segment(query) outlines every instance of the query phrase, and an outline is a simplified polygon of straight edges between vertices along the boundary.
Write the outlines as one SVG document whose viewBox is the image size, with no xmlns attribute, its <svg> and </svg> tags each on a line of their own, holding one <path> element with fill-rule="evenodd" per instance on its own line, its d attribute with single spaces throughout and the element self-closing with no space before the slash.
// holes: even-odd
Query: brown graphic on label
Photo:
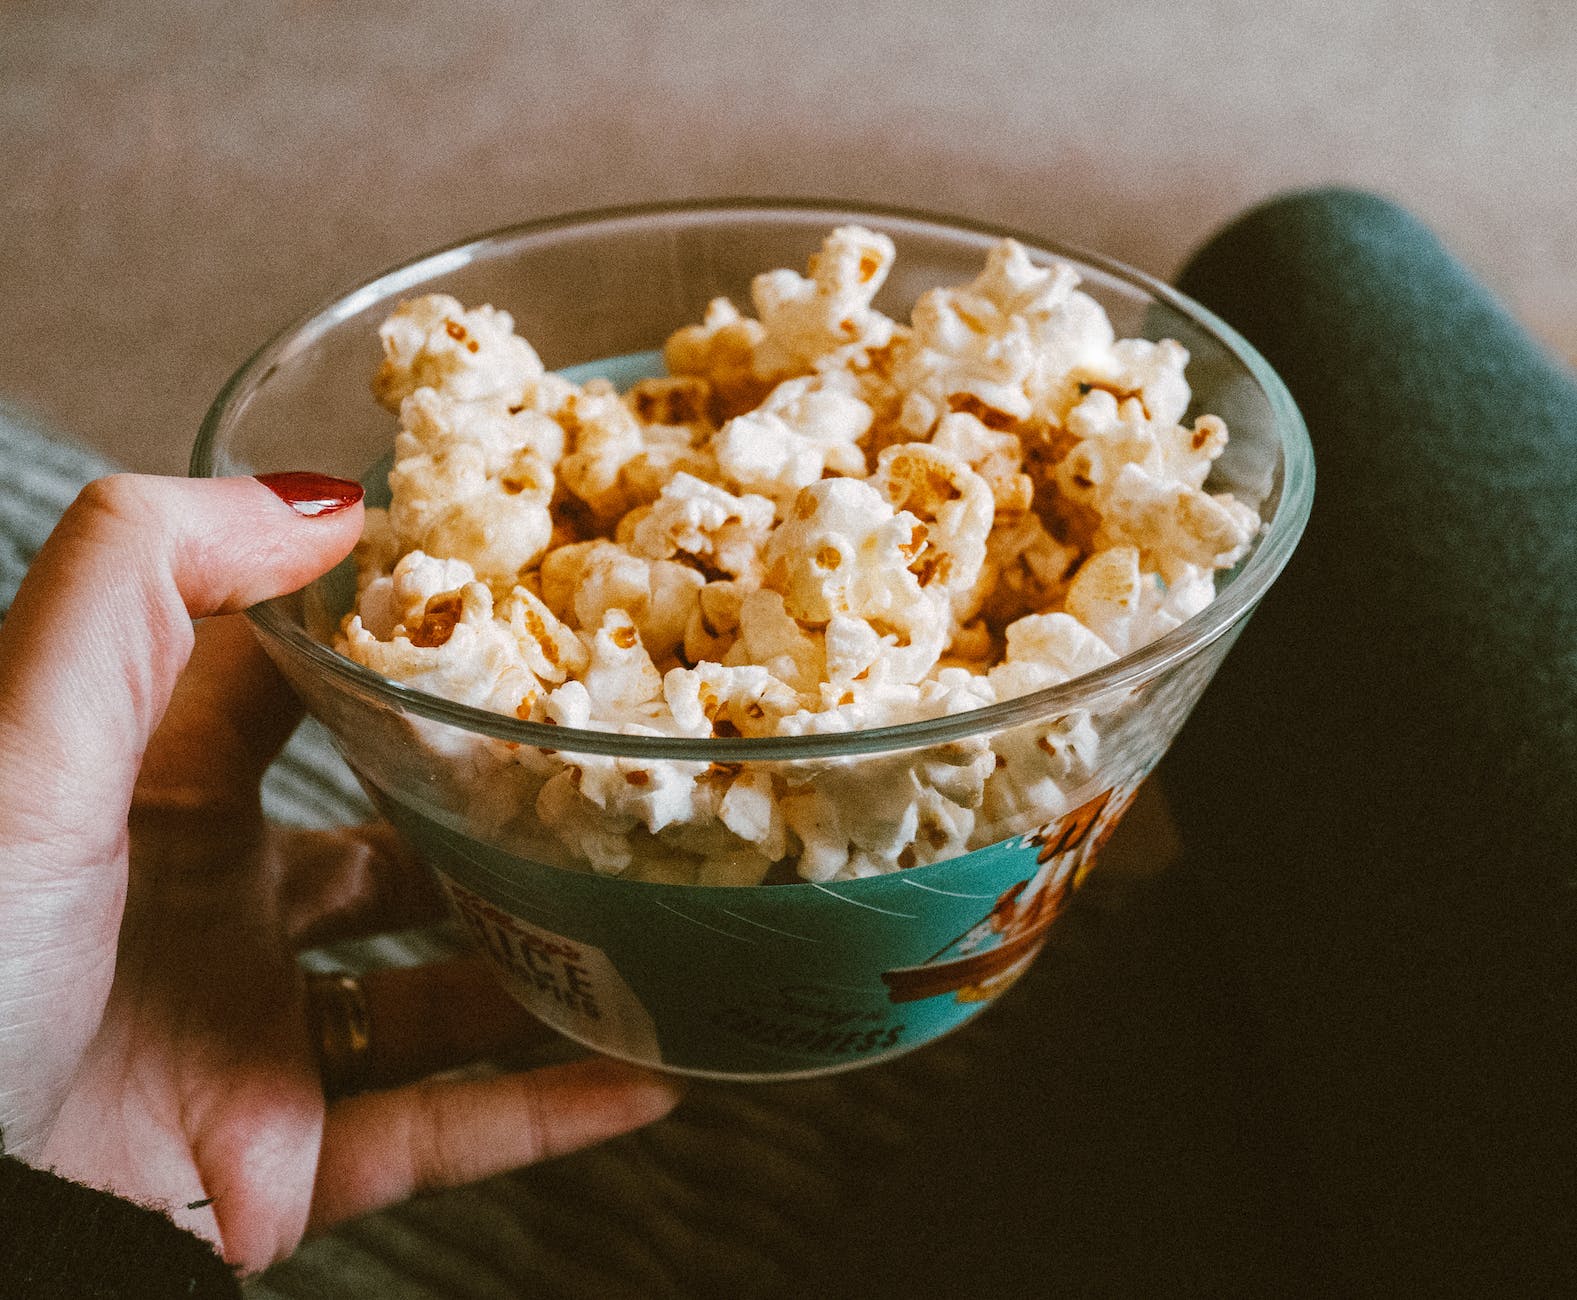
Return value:
<svg viewBox="0 0 1577 1300">
<path fill-rule="evenodd" d="M 1138 789 L 1119 795 L 1109 788 L 1030 836 L 1027 843 L 1038 848 L 1034 873 L 1004 890 L 984 917 L 918 965 L 890 970 L 882 974 L 891 1002 L 906 1003 L 953 993 L 959 1002 L 985 1001 L 1000 994 L 1023 973 L 1044 943 L 1051 923 L 1058 917 Z"/>
</svg>

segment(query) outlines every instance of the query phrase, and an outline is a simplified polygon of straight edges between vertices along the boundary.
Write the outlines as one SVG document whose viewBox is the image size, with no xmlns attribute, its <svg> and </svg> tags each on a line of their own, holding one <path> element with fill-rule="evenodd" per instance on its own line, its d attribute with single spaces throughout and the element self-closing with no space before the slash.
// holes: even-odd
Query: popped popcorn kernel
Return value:
<svg viewBox="0 0 1577 1300">
<path fill-rule="evenodd" d="M 382 638 L 364 624 L 358 614 L 348 616 L 334 649 L 375 672 L 460 703 L 501 712 L 513 712 L 522 697 L 540 685 L 515 640 L 494 617 L 492 594 L 483 583 L 468 581 L 455 588 L 410 600 L 404 618 Z"/>
<path fill-rule="evenodd" d="M 543 373 L 541 362 L 528 343 L 513 333 L 513 317 L 489 306 L 467 310 L 453 297 L 434 294 L 401 303 L 379 329 L 385 358 L 372 384 L 375 395 L 386 408 L 397 411 L 404 399 L 426 386 L 465 400 L 495 397 L 519 403 Z"/>
<path fill-rule="evenodd" d="M 661 690 L 662 678 L 652 662 L 633 621 L 622 610 L 610 609 L 604 615 L 590 642 L 588 664 L 580 678 L 590 698 L 609 716 L 636 710 L 657 698 Z"/>
<path fill-rule="evenodd" d="M 696 604 L 687 620 L 682 652 L 687 663 L 694 664 L 709 660 L 720 664 L 728 654 L 738 636 L 741 609 L 749 588 L 736 580 L 707 582 L 698 592 Z"/>
<path fill-rule="evenodd" d="M 1006 653 L 1002 662 L 989 670 L 987 676 L 999 698 L 1008 698 L 1057 685 L 1114 661 L 1118 656 L 1098 635 L 1067 612 L 1026 616 L 1009 625 L 1005 633 Z"/>
<path fill-rule="evenodd" d="M 987 538 L 986 556 L 975 595 L 975 607 L 988 626 L 999 629 L 1021 617 L 1056 607 L 1065 596 L 1068 581 L 1083 555 L 1079 549 L 1054 537 L 1036 513 L 1028 512 L 998 523 Z"/>
<path fill-rule="evenodd" d="M 637 381 L 624 396 L 625 403 L 644 426 L 683 429 L 698 441 L 716 428 L 711 414 L 713 394 L 712 386 L 705 378 L 682 374 L 667 377 L 648 378 Z"/>
<path fill-rule="evenodd" d="M 754 665 L 729 666 L 707 663 L 693 669 L 675 668 L 663 677 L 662 692 L 676 724 L 687 734 L 748 736 L 773 734 L 775 721 L 799 708 L 799 695 L 764 668 Z"/>
<path fill-rule="evenodd" d="M 521 646 L 522 656 L 535 674 L 543 681 L 558 684 L 570 676 L 582 674 L 588 666 L 589 656 L 586 646 L 576 634 L 555 615 L 539 596 L 522 586 L 516 586 L 498 607 L 498 618 L 507 623 Z"/>
<path fill-rule="evenodd" d="M 874 419 L 870 406 L 846 386 L 818 377 L 805 377 L 779 383 L 755 410 L 731 418 L 711 440 L 710 449 L 722 474 L 742 490 L 765 495 L 783 507 L 803 488 L 830 473 L 863 477 L 867 458 L 859 443 Z"/>
<path fill-rule="evenodd" d="M 1140 610 L 1143 579 L 1140 570 L 1140 555 L 1136 547 L 1122 546 L 1096 552 L 1081 565 L 1069 586 L 1065 602 L 1066 611 L 1120 654 L 1130 644 L 1132 625 Z"/>
<path fill-rule="evenodd" d="M 646 450 L 641 424 L 606 382 L 592 381 L 567 401 L 560 418 L 566 432 L 569 449 L 558 466 L 565 488 L 583 503 L 599 521 L 614 521 L 631 507 L 622 477 L 626 467 Z"/>
<path fill-rule="evenodd" d="M 969 713 L 1093 673 L 1183 624 L 1213 600 L 1217 573 L 1241 561 L 1263 528 L 1257 511 L 1208 485 L 1230 434 L 1218 416 L 1189 413 L 1188 351 L 1172 340 L 1121 339 L 1073 269 L 999 240 L 972 283 L 927 289 L 902 323 L 875 308 L 897 253 L 888 236 L 852 225 L 831 231 L 804 270 L 765 270 L 749 286 L 754 319 L 723 297 L 665 341 L 666 370 L 627 389 L 547 374 L 506 313 L 433 294 L 400 305 L 384 325 L 375 394 L 399 419 L 387 510 L 371 509 L 355 555 L 357 596 L 334 647 L 370 670 L 446 698 L 539 725 L 698 740 L 836 735 Z M 692 885 L 845 880 L 914 868 L 1033 830 L 1074 807 L 1120 722 L 1121 704 L 910 751 L 774 765 L 637 760 L 452 734 L 418 733 L 448 760 L 472 814 L 522 845 L 602 873 Z"/>
<path fill-rule="evenodd" d="M 1021 440 L 1012 433 L 993 430 L 974 415 L 966 412 L 956 412 L 943 416 L 930 440 L 932 446 L 958 457 L 984 480 L 991 491 L 995 519 L 1020 515 L 1031 507 L 1034 491 L 1033 481 L 1022 470 L 1024 452 Z"/>
<path fill-rule="evenodd" d="M 737 621 L 738 635 L 723 661 L 727 665 L 758 664 L 801 693 L 814 694 L 826 673 L 825 654 L 819 639 L 788 614 L 784 597 L 771 589 L 758 589 L 748 593 L 740 602 Z"/>
<path fill-rule="evenodd" d="M 634 553 L 658 560 L 678 558 L 713 576 L 760 580 L 760 551 L 774 520 L 774 507 L 769 499 L 753 495 L 738 496 L 686 473 L 678 473 L 665 485 L 657 499 L 631 531 L 629 546 Z"/>
<path fill-rule="evenodd" d="M 521 453 L 529 453 L 552 467 L 563 456 L 565 437 L 562 425 L 539 411 L 509 406 L 501 400 L 466 400 L 423 386 L 404 399 L 399 408 L 400 431 L 396 439 L 396 459 L 418 454 L 440 455 L 463 445 L 480 451 L 484 470 L 488 475 L 500 475 Z"/>
<path fill-rule="evenodd" d="M 773 385 L 757 374 L 754 363 L 755 352 L 766 336 L 761 322 L 743 316 L 727 298 L 715 298 L 709 305 L 701 324 L 684 327 L 669 338 L 664 349 L 665 362 L 672 375 L 703 379 L 713 391 L 711 413 L 718 421 L 755 408 Z"/>
<path fill-rule="evenodd" d="M 785 268 L 757 275 L 750 291 L 764 331 L 751 360 L 757 376 L 779 380 L 823 367 L 845 368 L 860 354 L 886 345 L 892 338 L 894 323 L 870 305 L 890 271 L 896 250 L 886 235 L 853 226 L 835 228 L 810 261 L 808 278 Z"/>
<path fill-rule="evenodd" d="M 435 554 L 465 554 L 479 572 L 497 580 L 513 580 L 539 558 L 550 541 L 552 529 L 549 507 L 554 476 L 546 463 L 529 451 L 521 451 L 496 476 L 487 474 L 485 456 L 474 448 L 461 446 L 436 456 L 422 453 L 397 460 L 389 475 L 393 497 L 388 520 L 402 546 Z"/>
<path fill-rule="evenodd" d="M 933 588 L 946 595 L 955 611 L 962 611 L 977 585 L 995 515 L 994 501 L 989 485 L 965 461 L 931 442 L 892 445 L 880 454 L 872 481 L 896 509 L 916 516 L 924 530 L 925 545 L 910 565 L 924 591 Z"/>
<path fill-rule="evenodd" d="M 596 631 L 610 611 L 622 612 L 638 630 L 649 652 L 660 660 L 673 656 L 682 644 L 691 611 L 706 580 L 695 568 L 672 560 L 655 560 L 635 554 L 615 543 L 600 539 L 562 547 L 546 556 L 540 568 L 543 602 L 560 618 L 583 632 Z"/>
</svg>

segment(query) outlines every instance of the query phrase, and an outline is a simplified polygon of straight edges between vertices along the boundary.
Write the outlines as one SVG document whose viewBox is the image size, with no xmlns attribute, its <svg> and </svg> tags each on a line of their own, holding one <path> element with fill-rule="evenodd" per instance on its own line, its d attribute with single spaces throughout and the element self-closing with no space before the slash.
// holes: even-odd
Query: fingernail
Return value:
<svg viewBox="0 0 1577 1300">
<path fill-rule="evenodd" d="M 355 482 L 313 472 L 295 471 L 254 476 L 299 514 L 310 518 L 334 513 L 353 505 L 363 498 L 363 488 Z"/>
</svg>

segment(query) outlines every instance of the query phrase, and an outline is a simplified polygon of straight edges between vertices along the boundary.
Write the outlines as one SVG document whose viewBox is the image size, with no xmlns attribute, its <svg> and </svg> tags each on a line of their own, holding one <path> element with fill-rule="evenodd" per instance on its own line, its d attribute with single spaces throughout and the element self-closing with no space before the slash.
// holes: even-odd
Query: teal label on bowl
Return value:
<svg viewBox="0 0 1577 1300">
<path fill-rule="evenodd" d="M 1036 831 L 939 863 L 872 878 L 832 883 L 729 888 L 654 884 L 565 870 L 510 855 L 462 834 L 440 813 L 381 797 L 385 812 L 435 867 L 460 916 L 513 993 L 537 1016 L 573 1038 L 612 1055 L 682 1071 L 739 1077 L 781 1077 L 847 1068 L 921 1045 L 970 1019 L 1023 973 L 1138 785 L 1106 790 Z"/>
</svg>

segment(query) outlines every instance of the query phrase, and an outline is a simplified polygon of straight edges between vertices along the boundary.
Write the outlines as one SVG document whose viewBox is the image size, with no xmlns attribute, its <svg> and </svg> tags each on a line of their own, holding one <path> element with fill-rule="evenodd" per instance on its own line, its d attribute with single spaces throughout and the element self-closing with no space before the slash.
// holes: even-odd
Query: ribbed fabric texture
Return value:
<svg viewBox="0 0 1577 1300">
<path fill-rule="evenodd" d="M 0 618 L 8 610 L 17 587 L 29 564 L 58 518 L 88 479 L 110 472 L 110 466 L 91 453 L 51 436 L 45 425 L 23 409 L 0 398 L 0 536 Z"/>
<path fill-rule="evenodd" d="M 190 1297 L 194 1300 L 232 1300 L 242 1294 L 233 1273 L 203 1241 L 175 1230 L 161 1212 L 115 1199 L 7 1158 L 0 1158 L 0 1202 L 7 1210 L 0 1236 L 0 1296 L 20 1300 L 139 1300 L 143 1297 Z"/>
</svg>

